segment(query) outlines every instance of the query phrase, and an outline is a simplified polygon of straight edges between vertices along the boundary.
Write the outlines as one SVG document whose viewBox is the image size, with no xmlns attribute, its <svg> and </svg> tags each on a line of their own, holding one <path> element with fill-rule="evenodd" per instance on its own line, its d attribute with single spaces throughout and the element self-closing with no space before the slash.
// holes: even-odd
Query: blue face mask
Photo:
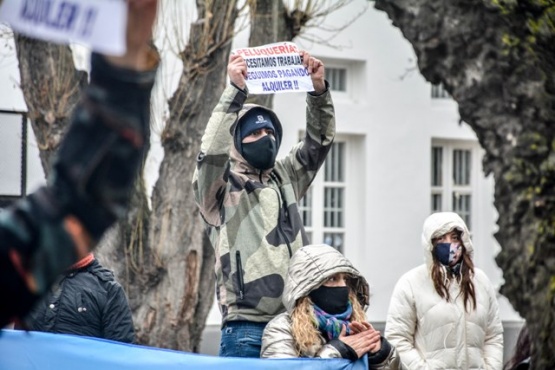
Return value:
<svg viewBox="0 0 555 370">
<path fill-rule="evenodd" d="M 462 246 L 458 243 L 439 243 L 433 248 L 433 253 L 440 263 L 446 266 L 450 266 L 451 267 L 457 264 L 460 260 L 462 256 Z"/>
</svg>

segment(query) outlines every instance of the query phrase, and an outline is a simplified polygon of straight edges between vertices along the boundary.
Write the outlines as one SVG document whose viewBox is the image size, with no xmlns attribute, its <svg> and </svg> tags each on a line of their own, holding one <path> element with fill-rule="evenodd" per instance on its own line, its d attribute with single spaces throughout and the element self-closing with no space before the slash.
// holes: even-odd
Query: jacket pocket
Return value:
<svg viewBox="0 0 555 370">
<path fill-rule="evenodd" d="M 243 300 L 244 298 L 244 281 L 242 265 L 241 260 L 240 251 L 236 251 L 236 262 L 237 274 L 239 293 L 239 300 Z"/>
</svg>

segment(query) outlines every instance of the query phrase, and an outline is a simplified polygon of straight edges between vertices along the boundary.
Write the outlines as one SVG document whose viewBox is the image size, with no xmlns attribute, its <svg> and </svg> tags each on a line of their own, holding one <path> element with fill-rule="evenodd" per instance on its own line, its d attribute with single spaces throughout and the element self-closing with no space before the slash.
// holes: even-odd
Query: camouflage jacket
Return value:
<svg viewBox="0 0 555 370">
<path fill-rule="evenodd" d="M 254 105 L 248 105 L 243 109 L 246 93 L 232 85 L 225 90 L 213 112 L 203 137 L 196 171 L 193 179 L 196 202 L 199 206 L 202 217 L 209 226 L 211 242 L 215 249 L 216 263 L 217 294 L 224 323 L 228 321 L 240 321 L 267 322 L 285 309 L 281 301 L 289 259 L 295 251 L 308 242 L 296 202 L 303 197 L 330 149 L 335 135 L 335 117 L 330 91 L 318 96 L 307 94 L 306 133 L 304 139 L 295 146 L 286 157 L 277 161 L 272 169 L 264 171 L 256 170 L 245 161 L 233 144 L 234 133 L 237 119 Z M 270 111 L 275 118 L 276 133 L 280 133 L 282 128 L 274 113 Z"/>
</svg>

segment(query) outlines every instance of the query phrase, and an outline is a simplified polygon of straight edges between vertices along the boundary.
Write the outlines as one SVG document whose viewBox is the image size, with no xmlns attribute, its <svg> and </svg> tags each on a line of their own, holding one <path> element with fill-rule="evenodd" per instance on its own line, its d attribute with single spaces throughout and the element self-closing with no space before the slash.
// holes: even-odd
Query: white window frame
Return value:
<svg viewBox="0 0 555 370">
<path fill-rule="evenodd" d="M 345 254 L 357 254 L 360 248 L 360 244 L 364 237 L 365 213 L 365 207 L 360 207 L 359 204 L 365 204 L 365 178 L 366 164 L 364 150 L 364 135 L 338 135 L 333 144 L 344 144 L 343 163 L 343 171 L 344 181 L 338 182 L 326 182 L 324 177 L 326 163 L 322 165 L 308 192 L 312 200 L 310 207 L 301 206 L 302 199 L 298 207 L 303 216 L 303 211 L 312 210 L 312 224 L 304 228 L 310 236 L 310 243 L 315 244 L 325 243 L 324 237 L 325 233 L 341 233 L 343 239 L 341 252 Z M 342 204 L 343 214 L 342 227 L 330 227 L 324 225 L 324 196 L 325 188 L 343 188 Z M 328 155 L 328 159 L 332 156 Z"/>
<path fill-rule="evenodd" d="M 351 103 L 359 103 L 359 99 L 367 95 L 366 90 L 366 84 L 363 82 L 366 81 L 366 61 L 362 60 L 328 58 L 322 57 L 326 69 L 345 69 L 345 91 L 337 91 L 330 80 L 330 87 L 333 92 L 333 97 L 335 102 L 347 101 Z M 366 103 L 366 101 L 360 100 L 361 103 Z"/>
<path fill-rule="evenodd" d="M 446 90 L 442 83 L 438 83 L 440 84 L 432 84 L 431 86 L 430 95 L 432 99 L 436 100 L 447 99 L 451 99 L 450 95 Z"/>
<path fill-rule="evenodd" d="M 347 93 L 349 90 L 349 70 L 347 66 L 330 66 L 326 68 L 326 78 L 330 85 L 330 89 L 334 92 L 343 93 Z M 343 79 L 342 84 L 344 88 L 340 90 L 334 80 L 328 75 L 333 72 L 339 74 L 333 77 L 341 77 L 341 71 L 343 71 Z"/>
<path fill-rule="evenodd" d="M 432 174 L 435 165 L 431 163 L 430 171 L 430 212 L 439 211 L 455 211 L 453 205 L 453 195 L 470 196 L 470 208 L 468 216 L 459 213 L 471 230 L 476 223 L 476 215 L 479 208 L 477 192 L 478 190 L 478 180 L 480 176 L 481 167 L 480 160 L 482 156 L 480 148 L 476 142 L 433 139 L 430 151 L 431 162 L 434 160 L 432 153 L 433 148 L 441 147 L 443 156 L 442 160 L 441 179 L 442 183 L 439 187 L 432 184 Z M 453 174 L 453 164 L 454 152 L 457 150 L 462 150 L 469 151 L 471 157 L 469 162 L 471 167 L 469 172 L 470 180 L 468 185 L 458 185 L 454 183 Z M 437 194 L 441 196 L 442 200 L 440 209 L 433 210 L 432 196 Z"/>
<path fill-rule="evenodd" d="M 0 163 L 0 169 L 6 169 L 10 168 L 9 174 L 4 173 L 0 181 L 6 181 L 0 188 L 0 207 L 4 207 L 16 200 L 26 195 L 27 177 L 27 118 L 25 112 L 4 110 L 0 110 L 0 122 L 3 128 L 3 134 L 0 143 L 3 140 L 13 141 L 3 149 L 15 147 L 18 152 L 11 154 L 4 153 L 0 159 L 4 163 Z M 15 145 L 15 136 L 20 140 L 19 145 Z"/>
</svg>

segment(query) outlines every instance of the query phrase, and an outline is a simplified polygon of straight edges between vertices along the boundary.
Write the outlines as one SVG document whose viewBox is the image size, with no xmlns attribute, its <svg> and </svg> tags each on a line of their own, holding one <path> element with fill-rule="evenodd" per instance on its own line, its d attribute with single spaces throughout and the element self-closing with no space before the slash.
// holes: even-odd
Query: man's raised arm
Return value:
<svg viewBox="0 0 555 370">
<path fill-rule="evenodd" d="M 117 57 L 93 54 L 91 60 L 91 80 L 74 112 L 68 131 L 61 143 L 55 158 L 49 183 L 0 214 L 0 296 L 5 298 L 0 305 L 0 328 L 24 316 L 47 290 L 61 272 L 88 253 L 96 244 L 102 235 L 117 219 L 125 214 L 134 181 L 139 173 L 150 131 L 150 97 L 158 63 L 158 54 L 149 47 L 152 36 L 152 26 L 156 16 L 157 0 L 128 0 L 127 51 L 123 56 Z"/>
</svg>

